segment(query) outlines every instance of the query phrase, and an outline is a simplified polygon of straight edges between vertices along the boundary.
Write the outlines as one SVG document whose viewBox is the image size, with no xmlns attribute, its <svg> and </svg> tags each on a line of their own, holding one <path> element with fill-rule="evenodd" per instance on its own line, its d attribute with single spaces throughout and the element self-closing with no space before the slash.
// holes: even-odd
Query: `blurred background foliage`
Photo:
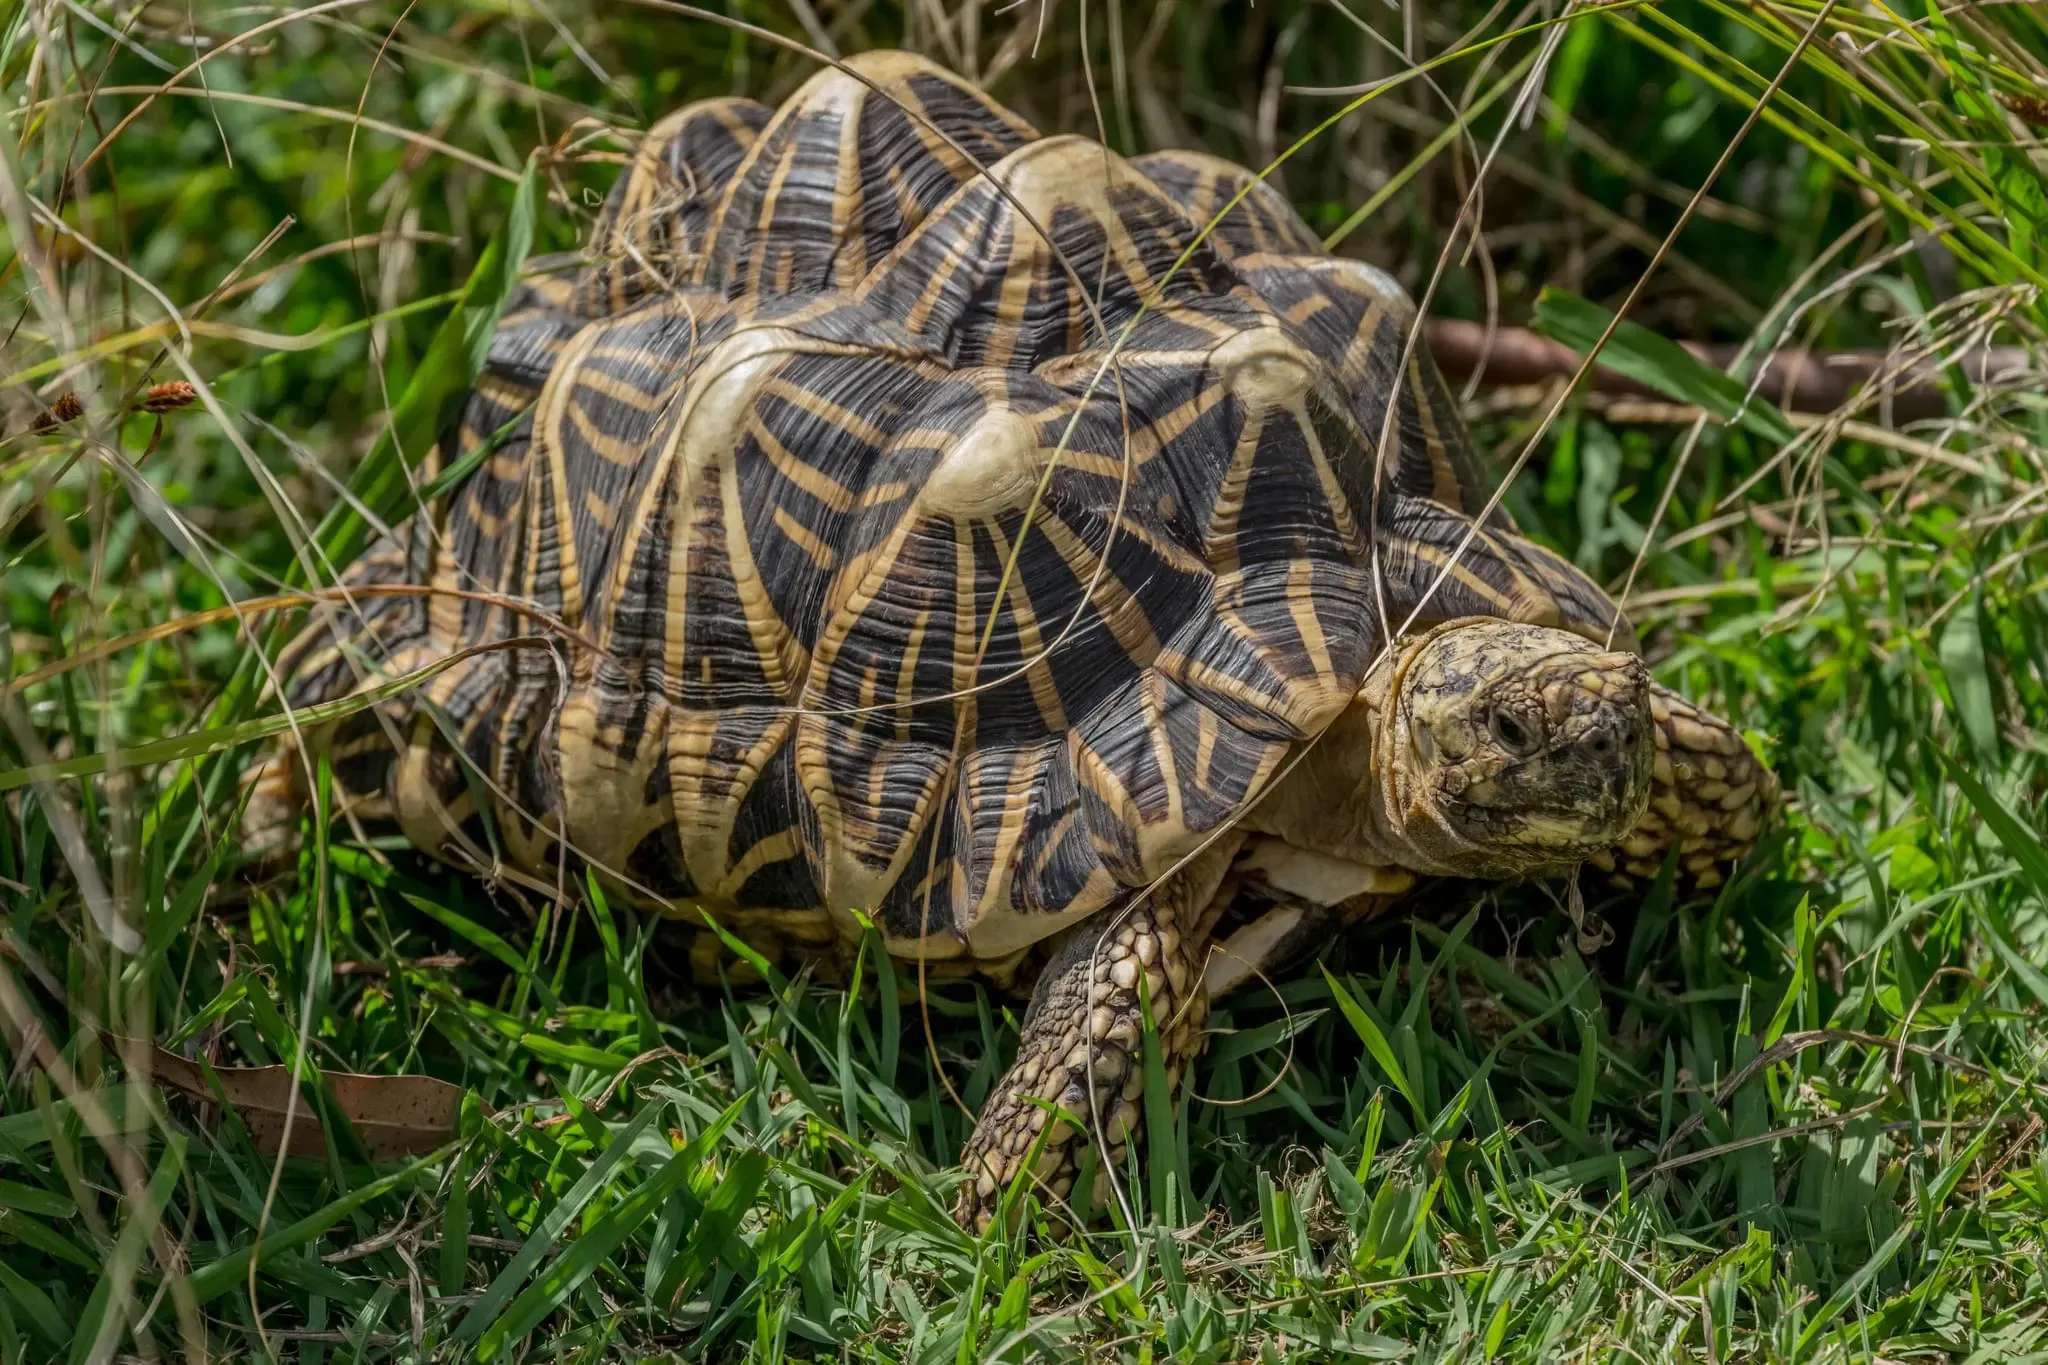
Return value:
<svg viewBox="0 0 2048 1365">
<path fill-rule="evenodd" d="M 2048 37 L 2040 6 L 1673 0 L 1665 5 L 1509 3 L 740 0 L 713 16 L 672 5 L 338 1 L 295 8 L 20 0 L 5 8 L 0 546 L 6 672 L 0 761 L 0 1360 L 620 1358 L 1255 1358 L 2029 1359 L 2043 1350 L 2048 862 L 2042 831 L 2048 418 L 2042 349 Z M 1220 1012 L 1195 1094 L 1131 1180 L 1145 1223 L 1080 1241 L 968 1240 L 942 1214 L 964 1122 L 938 1072 L 976 1103 L 1013 1045 L 1015 1002 L 951 986 L 921 1008 L 879 959 L 850 996 L 795 981 L 699 992 L 663 934 L 572 886 L 558 905 L 513 885 L 485 887 L 338 828 L 288 877 L 250 888 L 231 834 L 255 691 L 246 633 L 225 620 L 100 655 L 102 643 L 276 587 L 375 442 L 534 161 L 543 177 L 534 252 L 575 251 L 637 130 L 685 100 L 732 91 L 774 103 L 818 67 L 798 48 L 913 47 L 979 79 L 1043 130 L 1089 132 L 1123 152 L 1187 145 L 1264 167 L 1276 180 L 1337 250 L 1387 267 L 1439 315 L 1529 325 L 1547 286 L 1616 308 L 1705 187 L 1629 318 L 1675 340 L 1877 350 L 1939 377 L 1938 411 L 1907 420 L 1878 392 L 1781 440 L 1683 408 L 1574 399 L 1542 434 L 1508 501 L 1520 522 L 1629 595 L 1661 676 L 1747 726 L 1793 797 L 1783 833 L 1710 907 L 1640 896 L 1601 904 L 1619 939 L 1582 959 L 1557 888 L 1433 895 L 1416 920 L 1355 934 L 1318 972 Z M 455 1143 L 413 1166 L 271 1159 L 231 1109 L 158 1099 L 121 1037 L 227 1067 L 305 1057 L 317 1069 L 439 1075 L 468 1093 Z M 1467 391 L 1476 430 L 1504 467 L 1537 432 L 1552 392 L 1484 384 Z M 186 381 L 201 401 L 165 414 L 141 410 L 151 387 Z M 1454 54 L 1324 126 L 1368 85 Z M 1452 233 L 1483 161 L 1477 239 Z M 32 781 L 51 762 L 95 772 Z"/>
</svg>

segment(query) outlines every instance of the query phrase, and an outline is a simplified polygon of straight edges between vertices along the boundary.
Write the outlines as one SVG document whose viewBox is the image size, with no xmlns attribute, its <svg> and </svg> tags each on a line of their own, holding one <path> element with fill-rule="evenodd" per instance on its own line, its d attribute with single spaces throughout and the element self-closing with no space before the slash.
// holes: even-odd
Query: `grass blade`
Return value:
<svg viewBox="0 0 2048 1365">
<path fill-rule="evenodd" d="M 370 525 L 356 504 L 385 521 L 393 520 L 411 495 L 411 474 L 444 430 L 481 372 L 495 328 L 532 246 L 538 202 L 539 162 L 530 159 L 519 181 L 508 217 L 484 250 L 449 315 L 442 322 L 395 405 L 388 424 L 348 480 L 352 498 L 338 501 L 316 531 L 316 541 L 330 564 L 347 562 L 366 544 Z M 294 565 L 295 583 L 302 570 Z"/>
<path fill-rule="evenodd" d="M 1747 399 L 1745 384 L 1699 359 L 1679 345 L 1635 323 L 1623 321 L 1599 353 L 1598 364 L 1679 401 L 1699 406 L 1717 417 L 1778 443 L 1790 442 L 1797 434 L 1781 412 L 1761 395 Z M 1564 290 L 1547 286 L 1538 297 L 1535 322 L 1538 330 L 1584 354 L 1592 349 L 1613 317 L 1609 311 Z"/>
<path fill-rule="evenodd" d="M 497 1320 L 561 1234 L 629 1158 L 640 1137 L 647 1132 L 666 1105 L 658 1100 L 646 1103 L 562 1197 L 545 1214 L 508 1265 L 497 1275 L 457 1328 L 453 1340 L 462 1343 L 475 1343 Z"/>
<path fill-rule="evenodd" d="M 571 1241 L 566 1250 L 512 1302 L 506 1311 L 477 1340 L 477 1360 L 492 1361 L 510 1344 L 523 1340 L 603 1264 L 632 1233 L 690 1178 L 696 1168 L 696 1153 L 687 1149 L 676 1153 L 651 1177 Z"/>
</svg>

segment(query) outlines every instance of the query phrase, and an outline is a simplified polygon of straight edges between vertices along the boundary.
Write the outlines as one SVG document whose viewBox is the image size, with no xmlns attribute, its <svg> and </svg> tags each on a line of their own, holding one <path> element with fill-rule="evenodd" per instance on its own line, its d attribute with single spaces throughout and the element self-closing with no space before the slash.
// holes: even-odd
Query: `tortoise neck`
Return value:
<svg viewBox="0 0 2048 1365">
<path fill-rule="evenodd" d="M 1374 669 L 1342 714 L 1302 752 L 1246 818 L 1246 828 L 1280 837 L 1292 846 L 1373 867 L 1419 870 L 1395 814 L 1404 791 L 1397 737 L 1383 732 L 1391 727 L 1396 671 L 1389 661 Z"/>
</svg>

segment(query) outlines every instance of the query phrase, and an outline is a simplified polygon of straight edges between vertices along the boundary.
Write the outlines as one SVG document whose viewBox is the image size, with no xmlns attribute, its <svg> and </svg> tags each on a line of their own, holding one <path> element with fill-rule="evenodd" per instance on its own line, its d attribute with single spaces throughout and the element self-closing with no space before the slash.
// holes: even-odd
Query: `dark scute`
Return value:
<svg viewBox="0 0 2048 1365">
<path fill-rule="evenodd" d="M 662 825 L 645 836 L 635 847 L 629 856 L 624 870 L 632 879 L 659 895 L 674 900 L 688 899 L 697 895 L 697 889 L 685 866 L 679 833 L 672 823 Z"/>
<path fill-rule="evenodd" d="M 1309 452 L 1307 439 L 1297 416 L 1284 410 L 1267 413 L 1253 463 L 1248 493 L 1238 519 L 1237 553 L 1240 564 L 1286 564 L 1304 560 L 1344 564 L 1356 562 L 1364 548 L 1362 524 L 1356 522 L 1350 531 L 1339 525 Z M 1331 451 L 1340 467 L 1348 454 L 1355 458 L 1355 446 Z M 1363 499 L 1353 504 L 1354 510 L 1363 511 Z"/>
<path fill-rule="evenodd" d="M 786 742 L 777 749 L 739 804 L 729 845 L 729 855 L 735 864 L 761 841 L 801 827 L 805 802 L 798 780 L 791 746 Z M 737 897 L 742 905 L 767 908 L 815 908 L 822 898 L 805 856 L 801 851 L 791 857 L 763 866 L 750 876 Z"/>
</svg>

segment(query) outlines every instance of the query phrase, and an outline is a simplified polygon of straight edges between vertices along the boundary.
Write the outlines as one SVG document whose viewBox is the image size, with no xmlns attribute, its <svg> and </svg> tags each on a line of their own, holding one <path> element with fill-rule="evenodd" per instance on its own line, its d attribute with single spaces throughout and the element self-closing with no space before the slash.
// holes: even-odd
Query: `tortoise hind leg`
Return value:
<svg viewBox="0 0 2048 1365">
<path fill-rule="evenodd" d="M 1655 752 L 1652 795 L 1643 819 L 1617 848 L 1589 860 L 1624 888 L 1655 879 L 1673 845 L 1679 848 L 1678 879 L 1681 892 L 1710 890 L 1723 882 L 1726 866 L 1746 856 L 1769 822 L 1780 795 L 1777 777 L 1753 755 L 1739 733 L 1726 720 L 1700 709 L 1672 690 L 1657 684 L 1651 692 Z"/>
<path fill-rule="evenodd" d="M 1170 1087 L 1200 1051 L 1208 1000 L 1201 988 L 1206 911 L 1236 843 L 1222 839 L 1169 880 L 1122 911 L 1104 911 L 1075 925 L 1040 976 L 1022 1026 L 1018 1056 L 985 1103 L 962 1157 L 969 1179 L 962 1187 L 955 1215 L 964 1226 L 979 1232 L 995 1218 L 1005 1191 L 1030 1161 L 1030 1176 L 1052 1200 L 1071 1197 L 1086 1139 L 1092 1132 L 1099 1148 L 1098 1174 L 1082 1213 L 1106 1203 L 1112 1170 L 1119 1170 L 1140 1121 L 1143 1085 L 1141 980 L 1157 1031 Z"/>
</svg>

